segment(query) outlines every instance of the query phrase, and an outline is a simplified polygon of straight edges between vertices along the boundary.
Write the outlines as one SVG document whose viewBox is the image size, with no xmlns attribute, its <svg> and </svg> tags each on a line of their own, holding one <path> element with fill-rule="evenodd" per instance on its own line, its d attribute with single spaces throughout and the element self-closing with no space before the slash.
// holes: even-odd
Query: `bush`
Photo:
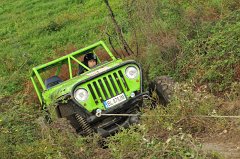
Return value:
<svg viewBox="0 0 240 159">
<path fill-rule="evenodd" d="M 230 89 L 231 83 L 235 81 L 239 81 L 238 74 L 238 70 L 240 58 L 239 53 L 240 49 L 237 43 L 239 43 L 240 36 L 239 31 L 240 33 L 240 24 L 239 22 L 240 12 L 236 11 L 221 21 L 217 23 L 210 26 L 203 27 L 203 32 L 199 36 L 199 38 L 184 42 L 185 47 L 184 48 L 185 55 L 179 60 L 178 64 L 177 75 L 180 79 L 193 78 L 197 83 L 204 84 L 208 84 L 210 91 L 215 93 L 225 91 Z"/>
</svg>

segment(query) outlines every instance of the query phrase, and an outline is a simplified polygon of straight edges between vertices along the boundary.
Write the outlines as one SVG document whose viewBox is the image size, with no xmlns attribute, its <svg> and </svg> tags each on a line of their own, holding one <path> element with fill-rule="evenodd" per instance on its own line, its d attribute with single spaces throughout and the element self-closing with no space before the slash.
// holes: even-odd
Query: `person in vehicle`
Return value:
<svg viewBox="0 0 240 159">
<path fill-rule="evenodd" d="M 97 56 L 95 54 L 91 53 L 87 54 L 84 56 L 84 64 L 88 66 L 90 68 L 92 68 L 97 65 Z"/>
<path fill-rule="evenodd" d="M 89 53 L 85 55 L 84 58 L 83 64 L 90 68 L 92 68 L 96 66 L 97 64 L 97 56 L 93 53 Z M 86 69 L 80 65 L 79 66 L 79 70 L 78 74 L 82 74 L 83 73 L 87 70 Z"/>
</svg>

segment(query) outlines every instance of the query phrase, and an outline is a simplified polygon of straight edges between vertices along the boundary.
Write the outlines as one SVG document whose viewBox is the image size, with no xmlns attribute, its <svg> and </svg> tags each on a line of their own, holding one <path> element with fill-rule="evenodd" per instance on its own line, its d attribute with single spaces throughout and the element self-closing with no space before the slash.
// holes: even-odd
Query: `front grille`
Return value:
<svg viewBox="0 0 240 159">
<path fill-rule="evenodd" d="M 87 85 L 94 100 L 96 104 L 101 103 L 106 100 L 111 98 L 124 92 L 129 91 L 129 87 L 128 86 L 121 70 L 114 72 L 113 73 L 101 76 L 101 78 L 97 80 L 93 80 L 92 82 Z"/>
</svg>

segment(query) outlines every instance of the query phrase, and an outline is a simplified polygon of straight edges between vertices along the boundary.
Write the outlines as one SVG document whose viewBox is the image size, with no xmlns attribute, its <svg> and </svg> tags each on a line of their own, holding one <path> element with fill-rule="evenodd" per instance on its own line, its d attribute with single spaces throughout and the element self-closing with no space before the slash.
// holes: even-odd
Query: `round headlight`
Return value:
<svg viewBox="0 0 240 159">
<path fill-rule="evenodd" d="M 138 75 L 139 72 L 138 71 L 136 67 L 132 66 L 128 67 L 127 67 L 125 71 L 126 76 L 130 79 L 135 79 Z"/>
<path fill-rule="evenodd" d="M 88 98 L 89 94 L 87 90 L 86 89 L 80 88 L 81 89 L 77 89 L 74 93 L 74 96 L 76 100 L 81 101 L 86 101 Z"/>
</svg>

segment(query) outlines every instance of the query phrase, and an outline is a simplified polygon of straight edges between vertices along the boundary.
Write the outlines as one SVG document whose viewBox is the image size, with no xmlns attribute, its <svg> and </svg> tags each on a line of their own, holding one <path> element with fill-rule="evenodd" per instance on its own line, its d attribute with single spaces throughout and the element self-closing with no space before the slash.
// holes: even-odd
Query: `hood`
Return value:
<svg viewBox="0 0 240 159">
<path fill-rule="evenodd" d="M 75 84 L 92 77 L 97 75 L 121 64 L 123 60 L 119 59 L 118 60 L 104 63 L 101 65 L 96 67 L 89 71 L 85 72 L 82 74 L 76 76 L 71 79 L 69 79 L 55 86 L 54 86 L 47 90 L 42 93 L 43 98 L 46 105 L 52 104 L 61 99 L 67 95 L 70 95 L 73 87 L 75 86 Z"/>
</svg>

